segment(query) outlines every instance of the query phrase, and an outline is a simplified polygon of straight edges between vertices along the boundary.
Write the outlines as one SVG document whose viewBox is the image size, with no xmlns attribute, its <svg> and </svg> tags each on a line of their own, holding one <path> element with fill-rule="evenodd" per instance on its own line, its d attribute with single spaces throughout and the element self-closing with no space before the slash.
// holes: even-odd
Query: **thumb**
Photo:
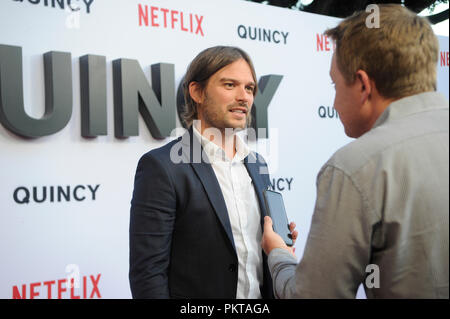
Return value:
<svg viewBox="0 0 450 319">
<path fill-rule="evenodd" d="M 272 231 L 273 231 L 273 226 L 272 228 L 273 223 L 272 220 L 269 216 L 265 216 L 264 219 L 264 232 L 269 231 L 267 232 Z"/>
</svg>

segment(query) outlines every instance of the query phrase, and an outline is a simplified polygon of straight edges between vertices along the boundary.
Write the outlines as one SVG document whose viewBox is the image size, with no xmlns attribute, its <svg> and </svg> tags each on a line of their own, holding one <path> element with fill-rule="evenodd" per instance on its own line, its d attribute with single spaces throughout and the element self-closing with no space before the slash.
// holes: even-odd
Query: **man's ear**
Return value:
<svg viewBox="0 0 450 319">
<path fill-rule="evenodd" d="M 373 89 L 373 84 L 368 75 L 364 70 L 358 70 L 356 73 L 356 81 L 357 81 L 360 88 L 361 97 L 361 101 L 360 102 L 364 103 L 366 100 L 371 98 L 371 96 Z"/>
<path fill-rule="evenodd" d="M 192 99 L 195 103 L 200 104 L 203 102 L 203 91 L 199 83 L 194 81 L 189 83 L 189 93 Z"/>
</svg>

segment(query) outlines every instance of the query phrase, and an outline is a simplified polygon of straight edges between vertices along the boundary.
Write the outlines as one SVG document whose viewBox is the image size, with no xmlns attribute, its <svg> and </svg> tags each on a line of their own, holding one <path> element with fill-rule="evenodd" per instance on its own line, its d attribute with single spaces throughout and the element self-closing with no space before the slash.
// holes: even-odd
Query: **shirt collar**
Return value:
<svg viewBox="0 0 450 319">
<path fill-rule="evenodd" d="M 236 143 L 235 145 L 236 149 L 236 153 L 233 159 L 229 159 L 226 155 L 223 149 L 203 136 L 198 130 L 195 125 L 192 125 L 193 129 L 194 135 L 200 142 L 203 149 L 211 162 L 219 161 L 236 162 L 242 162 L 250 153 L 250 149 L 238 134 L 235 134 L 235 139 Z"/>
<path fill-rule="evenodd" d="M 445 97 L 441 94 L 436 92 L 424 92 L 422 93 L 402 98 L 391 103 L 378 118 L 372 128 L 374 128 L 383 124 L 388 120 L 393 120 L 401 118 L 416 113 L 427 111 L 434 109 L 439 109 L 448 108 L 448 102 Z"/>
</svg>

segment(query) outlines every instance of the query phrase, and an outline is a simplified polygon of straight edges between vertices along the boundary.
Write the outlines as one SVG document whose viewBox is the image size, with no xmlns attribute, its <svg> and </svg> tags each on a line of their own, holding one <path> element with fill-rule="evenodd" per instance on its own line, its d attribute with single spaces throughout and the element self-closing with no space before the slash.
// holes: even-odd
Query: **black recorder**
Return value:
<svg viewBox="0 0 450 319">
<path fill-rule="evenodd" d="M 277 192 L 266 189 L 263 192 L 265 203 L 266 209 L 273 222 L 273 228 L 275 232 L 281 236 L 285 243 L 289 246 L 293 246 L 292 237 L 289 228 L 289 223 L 286 212 L 282 196 L 282 194 Z"/>
</svg>

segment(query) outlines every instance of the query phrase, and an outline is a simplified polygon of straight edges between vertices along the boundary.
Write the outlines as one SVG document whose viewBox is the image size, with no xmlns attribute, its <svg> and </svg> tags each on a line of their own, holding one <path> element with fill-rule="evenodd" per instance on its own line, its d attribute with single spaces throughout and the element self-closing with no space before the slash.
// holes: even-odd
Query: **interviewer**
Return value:
<svg viewBox="0 0 450 319">
<path fill-rule="evenodd" d="M 336 47 L 332 60 L 330 73 L 336 92 L 334 105 L 344 126 L 346 134 L 357 139 L 336 152 L 320 170 L 317 180 L 317 197 L 311 226 L 303 256 L 299 264 L 279 236 L 273 232 L 270 218 L 266 216 L 262 246 L 269 258 L 269 266 L 274 283 L 275 296 L 279 298 L 354 298 L 360 283 L 364 284 L 369 274 L 377 276 L 370 285 L 364 285 L 367 298 L 449 298 L 449 119 L 448 101 L 436 92 L 436 68 L 439 48 L 437 40 L 428 22 L 400 5 L 379 5 L 379 27 L 368 28 L 369 12 L 359 12 L 325 33 L 335 41 Z"/>
</svg>

